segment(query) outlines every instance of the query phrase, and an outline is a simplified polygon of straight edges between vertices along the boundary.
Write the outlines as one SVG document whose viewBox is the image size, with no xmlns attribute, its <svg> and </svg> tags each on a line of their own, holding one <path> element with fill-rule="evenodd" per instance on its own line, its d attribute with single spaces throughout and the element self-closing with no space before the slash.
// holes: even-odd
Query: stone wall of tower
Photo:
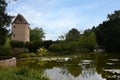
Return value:
<svg viewBox="0 0 120 80">
<path fill-rule="evenodd" d="M 30 31 L 29 26 L 29 24 L 21 24 L 13 23 L 12 26 L 12 33 L 11 40 L 16 41 L 21 41 L 26 42 L 30 41 L 29 34 L 29 29 Z"/>
</svg>

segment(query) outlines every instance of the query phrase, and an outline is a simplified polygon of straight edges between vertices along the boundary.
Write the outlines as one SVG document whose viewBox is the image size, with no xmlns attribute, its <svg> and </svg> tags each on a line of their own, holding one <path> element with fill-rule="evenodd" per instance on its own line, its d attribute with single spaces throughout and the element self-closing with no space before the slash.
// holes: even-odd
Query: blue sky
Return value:
<svg viewBox="0 0 120 80">
<path fill-rule="evenodd" d="M 108 18 L 106 18 L 109 13 L 113 13 L 116 10 L 120 10 L 120 0 L 18 0 L 15 2 L 13 2 L 9 4 L 7 8 L 7 12 L 11 15 L 17 16 L 16 15 L 19 13 L 23 15 L 30 24 L 30 27 L 33 28 L 38 27 L 42 27 L 45 33 L 46 38 L 44 39 L 49 40 L 57 40 L 59 35 L 65 35 L 70 29 L 75 28 L 79 30 L 79 31 L 83 31 L 86 29 L 93 28 L 91 27 L 96 26 L 98 25 L 107 19 Z"/>
</svg>

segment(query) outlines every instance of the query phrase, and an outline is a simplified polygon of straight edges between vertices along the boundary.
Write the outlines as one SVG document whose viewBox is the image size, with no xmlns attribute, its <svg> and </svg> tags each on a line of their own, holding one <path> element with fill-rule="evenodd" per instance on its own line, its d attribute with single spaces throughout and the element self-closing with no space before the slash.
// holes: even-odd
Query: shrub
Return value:
<svg viewBox="0 0 120 80">
<path fill-rule="evenodd" d="M 38 56 L 44 56 L 48 54 L 48 50 L 44 48 L 41 48 L 37 49 L 37 52 Z"/>
<path fill-rule="evenodd" d="M 11 56 L 12 54 L 12 50 L 10 46 L 0 46 L 0 56 Z"/>
<path fill-rule="evenodd" d="M 85 48 L 81 48 L 79 51 L 83 53 L 89 53 L 91 51 L 89 49 Z"/>
<path fill-rule="evenodd" d="M 34 53 L 30 53 L 30 57 L 36 57 L 36 54 Z"/>
<path fill-rule="evenodd" d="M 21 54 L 17 57 L 20 58 L 29 58 L 30 56 L 30 54 L 28 53 L 25 53 Z"/>
<path fill-rule="evenodd" d="M 27 67 L 24 67 L 20 69 L 16 72 L 16 75 L 27 75 L 29 70 Z"/>
<path fill-rule="evenodd" d="M 17 48 L 15 47 L 19 48 L 23 48 L 24 46 L 24 42 L 20 41 L 11 41 L 11 43 L 10 43 L 12 47 L 13 48 Z"/>
<path fill-rule="evenodd" d="M 13 56 L 17 56 L 16 57 L 21 54 L 24 53 L 24 48 L 14 48 L 12 49 L 13 53 Z"/>
<path fill-rule="evenodd" d="M 47 76 L 45 76 L 39 72 L 35 70 L 32 70 L 26 67 L 22 67 L 24 68 L 16 69 L 0 69 L 0 80 L 49 80 L 51 79 Z"/>
<path fill-rule="evenodd" d="M 29 52 L 36 52 L 36 51 L 38 48 L 43 46 L 43 43 L 40 41 L 37 41 L 33 42 L 26 42 L 25 44 L 25 48 L 29 49 Z"/>
</svg>

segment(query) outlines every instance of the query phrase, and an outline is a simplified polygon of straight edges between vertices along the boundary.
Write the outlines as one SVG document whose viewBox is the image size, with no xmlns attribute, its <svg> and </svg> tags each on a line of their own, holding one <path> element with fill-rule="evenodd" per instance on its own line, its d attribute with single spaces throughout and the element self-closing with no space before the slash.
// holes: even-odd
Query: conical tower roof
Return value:
<svg viewBox="0 0 120 80">
<path fill-rule="evenodd" d="M 12 24 L 29 24 L 25 18 L 22 16 L 24 15 L 18 14 L 16 18 L 15 19 Z"/>
</svg>

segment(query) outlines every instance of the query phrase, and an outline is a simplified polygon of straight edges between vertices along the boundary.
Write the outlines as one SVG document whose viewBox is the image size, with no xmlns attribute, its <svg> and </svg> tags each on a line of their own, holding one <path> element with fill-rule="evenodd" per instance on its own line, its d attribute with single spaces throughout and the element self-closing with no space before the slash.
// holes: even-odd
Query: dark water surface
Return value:
<svg viewBox="0 0 120 80">
<path fill-rule="evenodd" d="M 86 54 L 74 55 L 74 57 L 72 56 L 68 56 L 66 57 L 65 55 L 65 60 L 49 61 L 41 61 L 40 59 L 24 60 L 18 60 L 17 65 L 17 66 L 22 67 L 26 67 L 26 66 L 30 68 L 35 69 L 42 72 L 47 75 L 54 80 L 120 80 L 120 54 L 114 54 L 116 53 L 112 54 L 100 53 L 98 54 Z"/>
</svg>

